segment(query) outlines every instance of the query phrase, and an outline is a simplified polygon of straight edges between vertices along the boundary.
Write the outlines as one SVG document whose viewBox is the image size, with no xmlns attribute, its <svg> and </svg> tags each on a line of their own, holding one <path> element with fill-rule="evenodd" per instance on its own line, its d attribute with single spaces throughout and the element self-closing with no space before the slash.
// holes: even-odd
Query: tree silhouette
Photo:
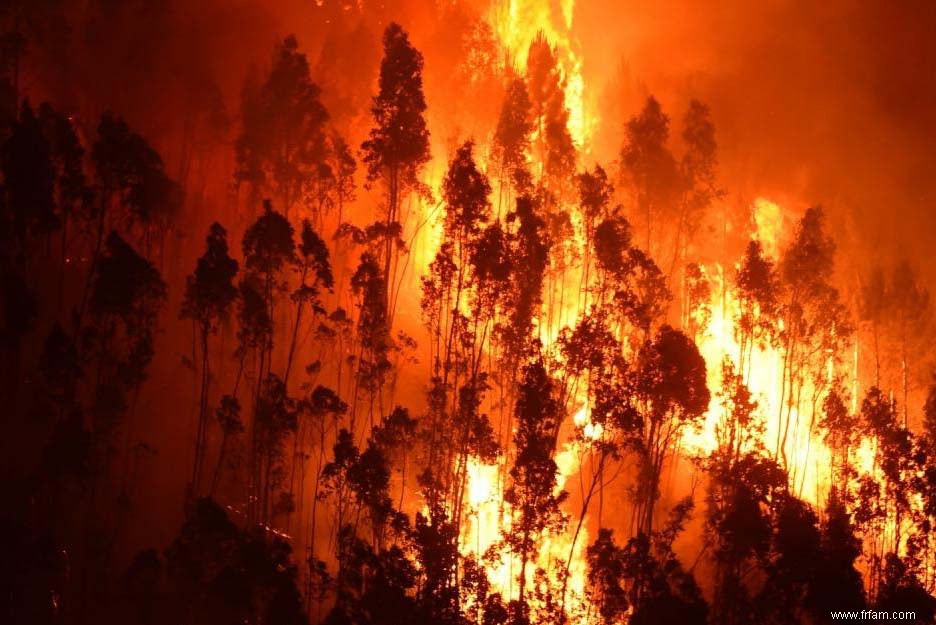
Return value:
<svg viewBox="0 0 936 625">
<path fill-rule="evenodd" d="M 820 556 L 821 560 L 816 573 L 816 588 L 813 599 L 814 603 L 813 608 L 817 616 L 822 618 L 840 606 L 856 606 L 848 609 L 858 610 L 866 605 L 862 576 L 855 567 L 855 562 L 861 554 L 861 543 L 855 532 L 850 515 L 836 488 L 832 487 L 825 511 L 825 516 L 820 527 L 821 547 Z"/>
<path fill-rule="evenodd" d="M 81 142 L 74 124 L 69 117 L 53 109 L 51 105 L 44 103 L 39 107 L 38 116 L 50 148 L 52 162 L 56 175 L 55 192 L 58 219 L 60 223 L 61 235 L 59 277 L 60 304 L 64 296 L 65 282 L 65 266 L 70 260 L 69 237 L 70 233 L 69 226 L 77 222 L 80 227 L 86 225 L 87 220 L 94 215 L 94 191 L 91 187 L 84 171 L 85 149 Z"/>
<path fill-rule="evenodd" d="M 518 181 L 523 179 L 523 175 L 528 169 L 528 155 L 531 143 L 531 136 L 534 126 L 532 118 L 532 106 L 525 82 L 522 77 L 516 76 L 511 79 L 506 88 L 499 115 L 492 148 L 497 152 L 495 157 L 499 168 L 499 178 L 501 182 L 501 191 L 498 195 L 498 210 L 504 195 L 504 188 L 516 187 L 522 192 L 526 190 L 519 187 Z"/>
<path fill-rule="evenodd" d="M 299 49 L 297 38 L 291 34 L 275 46 L 270 73 L 256 89 L 247 84 L 242 105 L 243 128 L 236 142 L 237 167 L 235 173 L 235 182 L 250 184 L 253 203 L 265 194 L 271 194 L 283 208 L 287 217 L 309 188 L 318 182 L 330 151 L 324 126 L 330 117 L 320 100 L 320 88 L 310 79 L 308 59 Z"/>
<path fill-rule="evenodd" d="M 697 100 L 692 99 L 683 120 L 683 129 L 681 136 L 685 145 L 685 151 L 679 163 L 680 187 L 681 197 L 679 203 L 674 245 L 673 261 L 670 271 L 671 276 L 681 255 L 684 255 L 688 246 L 693 240 L 701 224 L 702 219 L 714 200 L 724 197 L 725 191 L 718 187 L 716 178 L 717 158 L 717 146 L 714 126 L 711 120 L 709 107 Z"/>
<path fill-rule="evenodd" d="M 845 402 L 846 398 L 841 389 L 833 387 L 823 401 L 823 417 L 819 425 L 825 432 L 826 442 L 833 455 L 833 464 L 830 471 L 836 483 L 845 484 L 852 477 L 851 454 L 858 441 L 860 434 L 860 425 L 857 416 L 852 414 Z"/>
<path fill-rule="evenodd" d="M 110 113 L 104 113 L 97 128 L 98 136 L 91 151 L 101 195 L 101 205 L 97 212 L 98 222 L 98 242 L 94 248 L 98 251 L 105 226 L 116 210 L 121 211 L 119 217 L 127 227 L 141 230 L 139 239 L 143 249 L 148 250 L 155 242 L 161 246 L 168 229 L 181 204 L 181 193 L 176 183 L 167 176 L 161 157 L 142 136 L 132 131 L 123 119 Z"/>
<path fill-rule="evenodd" d="M 598 601 L 598 609 L 604 623 L 692 623 L 700 625 L 707 622 L 707 607 L 692 576 L 683 569 L 672 550 L 672 542 L 683 529 L 692 507 L 691 500 L 685 500 L 676 506 L 666 526 L 650 535 L 641 534 L 631 539 L 623 549 L 615 544 L 612 531 L 606 528 L 600 529 L 597 539 L 588 549 L 589 578 L 595 585 L 590 591 Z M 629 608 L 631 613 L 625 622 L 625 616 Z"/>
<path fill-rule="evenodd" d="M 291 513 L 294 505 L 290 494 L 286 493 L 287 497 L 274 500 L 274 493 L 285 484 L 286 474 L 284 445 L 288 437 L 295 434 L 298 428 L 299 407 L 296 400 L 288 395 L 284 382 L 277 375 L 270 373 L 264 379 L 257 399 L 253 423 L 251 480 L 258 499 L 258 508 L 257 519 L 262 524 L 269 523 L 274 516 Z"/>
<path fill-rule="evenodd" d="M 646 219 L 646 250 L 652 250 L 653 221 L 672 213 L 680 191 L 680 174 L 677 162 L 666 145 L 669 137 L 669 118 L 663 113 L 658 101 L 650 96 L 641 112 L 627 122 L 625 143 L 621 151 L 622 176 L 632 190 L 636 208 Z"/>
<path fill-rule="evenodd" d="M 636 492 L 637 532 L 648 533 L 653 530 L 654 509 L 659 496 L 659 483 L 664 464 L 673 453 L 683 429 L 697 422 L 708 408 L 710 394 L 706 381 L 706 364 L 694 343 L 680 331 L 664 325 L 652 340 L 645 343 L 638 354 L 634 390 L 634 397 L 643 421 L 635 435 L 636 449 L 640 458 L 640 467 Z"/>
<path fill-rule="evenodd" d="M 556 51 L 547 40 L 544 32 L 540 31 L 532 41 L 527 54 L 527 86 L 531 108 L 531 116 L 537 139 L 536 154 L 539 160 L 540 176 L 548 178 L 551 186 L 560 196 L 566 188 L 575 170 L 576 150 L 568 129 L 569 112 L 565 103 L 565 86 Z"/>
<path fill-rule="evenodd" d="M 303 311 L 308 304 L 316 314 L 323 314 L 325 310 L 320 299 L 321 288 L 330 291 L 334 288 L 334 278 L 331 267 L 328 248 L 313 228 L 310 220 L 303 220 L 302 229 L 300 236 L 298 268 L 299 278 L 299 286 L 292 294 L 292 298 L 296 305 L 296 317 L 289 348 L 284 376 L 284 383 L 288 383 L 289 375 L 295 352 Z M 310 273 L 313 279 L 312 284 L 307 283 Z"/>
<path fill-rule="evenodd" d="M 475 162 L 472 142 L 468 141 L 459 148 L 452 160 L 442 186 L 445 205 L 442 246 L 423 282 L 423 315 L 432 336 L 433 354 L 432 410 L 428 428 L 430 469 L 446 488 L 445 496 L 451 501 L 454 523 L 460 524 L 463 495 L 467 480 L 467 465 L 470 457 L 491 459 L 497 454 L 497 445 L 487 415 L 479 412 L 488 388 L 488 372 L 482 370 L 482 362 L 494 320 L 496 295 L 490 291 L 492 270 L 503 276 L 501 269 L 488 263 L 504 261 L 502 230 L 484 228 L 490 219 L 490 184 Z M 480 258 L 479 247 L 489 243 L 485 253 L 493 252 L 494 258 Z M 441 458 L 450 471 L 440 470 L 436 458 Z M 485 233 L 498 239 L 484 239 Z"/>
<path fill-rule="evenodd" d="M 908 409 L 911 381 L 911 354 L 919 352 L 914 347 L 914 337 L 925 336 L 926 315 L 929 305 L 929 292 L 920 285 L 913 269 L 908 262 L 904 261 L 896 266 L 894 270 L 890 295 L 890 301 L 896 336 L 900 351 L 901 383 L 903 394 L 903 411 L 904 427 L 909 425 Z"/>
<path fill-rule="evenodd" d="M 706 540 L 712 551 L 714 592 L 711 607 L 711 617 L 726 624 L 752 622 L 757 616 L 757 602 L 748 582 L 770 557 L 772 523 L 770 508 L 788 485 L 787 475 L 767 454 L 763 446 L 764 420 L 757 403 L 730 360 L 722 362 L 722 387 L 719 392 L 719 399 L 724 408 L 715 430 L 718 446 L 703 463 L 710 476 L 707 495 L 706 524 Z"/>
<path fill-rule="evenodd" d="M 207 236 L 205 252 L 199 259 L 194 273 L 187 278 L 185 295 L 180 313 L 181 319 L 191 319 L 199 334 L 201 350 L 201 373 L 198 423 L 196 432 L 195 455 L 193 464 L 192 485 L 193 495 L 198 496 L 201 469 L 205 457 L 209 419 L 209 385 L 211 380 L 209 348 L 209 336 L 217 331 L 219 323 L 225 320 L 237 295 L 233 280 L 238 270 L 238 262 L 229 256 L 225 228 L 216 222 L 211 225 Z"/>
<path fill-rule="evenodd" d="M 739 314 L 736 320 L 736 332 L 738 336 L 740 351 L 739 367 L 742 375 L 746 380 L 749 376 L 754 347 L 764 348 L 776 340 L 778 331 L 777 324 L 780 312 L 781 287 L 773 262 L 764 256 L 762 244 L 758 241 L 752 239 L 747 246 L 735 279 L 739 300 Z"/>
<path fill-rule="evenodd" d="M 423 55 L 410 44 L 408 33 L 397 23 L 391 23 L 386 29 L 383 36 L 384 57 L 381 63 L 378 94 L 374 98 L 371 110 L 375 124 L 361 147 L 367 167 L 367 179 L 371 183 L 381 180 L 386 190 L 386 198 L 381 276 L 387 287 L 383 303 L 388 322 L 393 322 L 390 298 L 394 283 L 391 265 L 393 260 L 394 240 L 390 233 L 402 227 L 401 207 L 404 200 L 413 191 L 423 194 L 427 192 L 417 175 L 429 158 L 429 133 L 424 116 L 427 107 L 422 86 Z"/>
<path fill-rule="evenodd" d="M 874 354 L 875 370 L 874 384 L 878 387 L 881 383 L 881 356 L 880 335 L 882 326 L 886 320 L 888 297 L 886 281 L 884 273 L 880 266 L 874 267 L 868 280 L 863 285 L 862 283 L 859 310 L 860 319 L 866 322 L 871 326 L 872 346 Z"/>
<path fill-rule="evenodd" d="M 505 538 L 511 550 L 520 557 L 520 569 L 518 573 L 519 599 L 521 606 L 526 603 L 527 566 L 537 553 L 539 541 L 545 532 L 558 529 L 565 521 L 559 507 L 568 494 L 564 491 L 555 494 L 557 469 L 553 456 L 558 427 L 562 417 L 559 405 L 555 398 L 554 383 L 549 377 L 541 357 L 535 356 L 525 365 L 515 407 L 517 428 L 514 437 L 516 452 L 514 464 L 510 471 L 511 482 L 504 494 L 505 500 L 514 508 L 513 532 Z"/>
<path fill-rule="evenodd" d="M 8 139 L 4 142 L 0 162 L 4 180 L 5 201 L 3 218 L 0 232 L 8 249 L 19 248 L 12 259 L 22 265 L 29 254 L 27 235 L 34 237 L 47 235 L 60 226 L 59 216 L 56 210 L 55 183 L 56 175 L 51 148 L 36 114 L 27 100 L 22 106 L 17 122 L 13 125 Z"/>
<path fill-rule="evenodd" d="M 377 398 L 386 381 L 387 375 L 391 367 L 389 352 L 393 346 L 385 307 L 387 285 L 383 278 L 377 259 L 368 253 L 361 255 L 360 263 L 350 281 L 351 290 L 358 299 L 357 305 L 358 309 L 357 333 L 360 346 L 357 356 L 357 376 L 355 382 L 354 400 L 357 401 L 359 391 L 365 391 L 369 397 L 369 413 L 372 418 Z M 354 430 L 356 412 L 352 411 L 351 429 Z"/>
<path fill-rule="evenodd" d="M 223 508 L 210 499 L 198 499 L 192 512 L 167 551 L 167 572 L 180 604 L 178 622 L 219 624 L 235 622 L 254 623 L 269 622 L 297 625 L 307 622 L 295 583 L 296 567 L 292 562 L 288 543 L 279 539 L 268 542 L 261 536 L 240 530 L 228 517 Z"/>
<path fill-rule="evenodd" d="M 250 432 L 251 502 L 251 517 L 253 521 L 266 520 L 268 489 L 275 459 L 272 455 L 278 446 L 281 427 L 273 428 L 277 433 L 270 442 L 258 440 L 258 420 L 265 385 L 275 398 L 269 400 L 282 407 L 287 401 L 281 397 L 287 393 L 285 387 L 280 391 L 281 380 L 271 374 L 273 341 L 273 326 L 277 296 L 288 288 L 284 272 L 297 262 L 293 227 L 282 214 L 275 211 L 268 200 L 264 204 L 264 212 L 244 233 L 242 244 L 245 269 L 251 273 L 241 286 L 242 303 L 241 314 L 241 346 L 255 347 L 258 357 L 254 412 Z M 258 454 L 266 454 L 266 459 Z"/>
<path fill-rule="evenodd" d="M 783 329 L 779 336 L 784 356 L 780 411 L 775 454 L 787 466 L 787 444 L 794 410 L 802 410 L 804 381 L 809 378 L 813 383 L 812 408 L 807 431 L 812 434 L 817 419 L 819 394 L 826 389 L 829 377 L 825 374 L 830 362 L 834 363 L 841 358 L 843 347 L 852 330 L 848 312 L 841 302 L 838 290 L 831 285 L 834 260 L 835 244 L 825 231 L 823 210 L 817 206 L 807 210 L 798 224 L 794 240 L 785 251 L 777 268 L 785 293 L 782 311 Z"/>
</svg>

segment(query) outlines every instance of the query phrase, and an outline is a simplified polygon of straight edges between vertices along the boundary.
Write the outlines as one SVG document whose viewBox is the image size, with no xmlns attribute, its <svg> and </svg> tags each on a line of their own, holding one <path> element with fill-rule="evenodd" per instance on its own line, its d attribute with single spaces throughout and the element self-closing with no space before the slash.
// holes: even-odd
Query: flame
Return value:
<svg viewBox="0 0 936 625">
<path fill-rule="evenodd" d="M 517 579 L 520 569 L 520 560 L 503 541 L 503 536 L 510 533 L 511 506 L 503 501 L 503 464 L 486 464 L 475 458 L 470 458 L 467 465 L 469 510 L 462 530 L 460 549 L 463 556 L 472 556 L 479 562 L 483 561 L 492 590 L 501 594 L 505 601 L 517 599 L 520 593 Z M 533 586 L 535 568 L 553 572 L 569 563 L 566 605 L 569 614 L 583 614 L 587 569 L 585 550 L 588 543 L 587 524 L 583 524 L 572 548 L 574 527 L 572 522 L 558 535 L 547 535 L 540 541 L 536 557 L 527 567 L 526 583 L 528 588 Z M 577 474 L 579 470 L 580 446 L 574 440 L 564 445 L 555 458 L 558 469 L 556 492 L 561 491 L 569 478 Z"/>
<path fill-rule="evenodd" d="M 765 427 L 761 442 L 767 452 L 786 459 L 792 490 L 815 506 L 822 506 L 829 491 L 831 455 L 810 409 L 787 405 L 783 386 L 784 355 L 782 346 L 758 345 L 753 347 L 744 371 L 740 372 L 758 405 Z M 495 0 L 486 17 L 507 55 L 508 63 L 523 69 L 530 44 L 541 31 L 555 49 L 563 78 L 565 104 L 569 112 L 568 130 L 577 146 L 586 153 L 599 117 L 586 100 L 581 47 L 573 32 L 574 0 L 547 3 L 536 0 Z M 459 540 L 461 553 L 484 564 L 492 591 L 500 593 L 505 601 L 518 598 L 520 562 L 505 543 L 504 536 L 509 535 L 512 511 L 503 498 L 509 469 L 507 456 L 492 465 L 470 457 L 467 464 L 467 509 Z M 733 285 L 734 269 L 712 262 L 703 268 L 712 282 L 709 322 L 696 339 L 698 347 L 707 364 L 709 387 L 714 390 L 722 387 L 720 364 L 727 358 L 737 365 L 742 360 L 736 328 L 741 306 Z M 589 611 L 586 596 L 588 528 L 587 515 L 579 530 L 574 517 L 562 531 L 542 537 L 535 560 L 527 570 L 527 587 L 532 587 L 535 568 L 556 572 L 568 562 L 569 574 L 565 607 L 572 623 L 587 623 Z M 578 436 L 566 436 L 555 458 L 558 469 L 556 493 L 581 472 L 586 446 L 604 435 L 601 425 L 591 423 L 585 404 L 573 414 L 572 423 Z M 796 216 L 777 203 L 759 196 L 752 204 L 753 237 L 761 243 L 765 255 L 775 260 L 780 257 L 784 231 Z M 701 428 L 683 432 L 682 454 L 704 456 L 717 449 L 716 426 L 726 410 L 718 393 L 714 393 Z M 577 293 L 564 302 L 549 302 L 557 314 L 539 321 L 539 336 L 546 347 L 554 343 L 562 327 L 573 323 L 584 311 L 586 304 Z M 433 219 L 416 249 L 432 251 L 416 260 L 417 269 L 424 270 L 438 246 L 440 219 Z M 864 440 L 854 456 L 861 471 L 874 474 L 874 449 Z M 582 267 L 570 267 L 559 283 L 547 283 L 545 295 L 579 283 Z M 433 160 L 430 187 L 439 189 L 443 168 L 441 161 Z M 809 380 L 803 382 L 802 396 L 811 397 L 817 389 Z M 829 355 L 826 375 L 829 381 L 835 376 L 835 362 Z M 857 402 L 857 343 L 852 386 Z M 484 150 L 477 150 L 475 155 L 483 168 Z M 573 211 L 573 225 L 579 230 L 579 216 Z M 423 205 L 425 216 L 434 209 Z"/>
<path fill-rule="evenodd" d="M 591 137 L 598 121 L 597 111 L 586 103 L 582 65 L 581 45 L 572 32 L 573 17 L 575 5 L 574 0 L 561 0 L 557 16 L 554 4 L 537 0 L 506 0 L 493 3 L 488 16 L 488 20 L 510 58 L 517 67 L 525 67 L 529 45 L 540 31 L 552 45 L 556 47 L 565 85 L 565 105 L 569 112 L 568 128 L 573 140 L 581 150 L 588 151 Z"/>
<path fill-rule="evenodd" d="M 519 68 L 525 67 L 529 46 L 540 31 L 556 49 L 564 86 L 564 101 L 569 113 L 568 129 L 576 145 L 587 152 L 590 137 L 598 119 L 596 112 L 586 106 L 580 45 L 572 34 L 574 0 L 563 0 L 557 5 L 536 0 L 506 0 L 492 3 L 487 19 L 512 63 Z M 474 555 L 479 561 L 493 550 L 496 556 L 486 567 L 492 588 L 507 600 L 517 598 L 519 589 L 516 579 L 519 569 L 519 561 L 502 542 L 503 535 L 508 532 L 511 515 L 510 505 L 503 501 L 504 477 L 507 473 L 506 458 L 498 464 L 485 464 L 473 458 L 468 463 L 468 497 L 471 510 L 461 538 L 462 555 Z M 558 535 L 547 536 L 539 544 L 539 552 L 533 566 L 528 567 L 528 586 L 532 586 L 534 569 L 540 567 L 549 572 L 568 560 L 569 573 L 566 604 L 569 614 L 583 614 L 586 572 L 585 549 L 588 543 L 587 522 L 583 524 L 578 536 L 573 539 L 574 527 L 568 527 Z M 579 473 L 582 442 L 572 439 L 564 444 L 555 458 L 558 469 L 556 492 L 560 491 L 569 479 Z M 577 302 L 570 301 L 555 319 L 539 328 L 545 345 L 553 343 L 564 320 L 576 318 Z M 584 405 L 572 420 L 586 440 L 595 440 L 602 435 L 601 427 L 591 424 Z"/>
<path fill-rule="evenodd" d="M 823 503 L 829 486 L 828 471 L 831 455 L 811 414 L 803 414 L 796 405 L 789 409 L 789 427 L 785 425 L 788 400 L 782 386 L 784 355 L 782 347 L 770 345 L 754 345 L 744 371 L 739 371 L 757 403 L 765 425 L 762 443 L 767 452 L 787 459 L 792 489 L 817 506 Z M 707 364 L 708 386 L 714 390 L 722 387 L 721 364 L 726 357 L 737 367 L 741 360 L 740 346 L 735 326 L 741 312 L 741 306 L 733 286 L 733 271 L 727 271 L 717 262 L 706 269 L 712 283 L 710 307 L 712 314 L 708 327 L 697 339 L 697 345 Z M 758 198 L 752 203 L 754 236 L 761 244 L 766 255 L 774 259 L 778 258 L 784 221 L 784 209 L 776 203 L 764 198 Z M 686 431 L 683 440 L 684 446 L 690 454 L 705 455 L 717 449 L 716 425 L 726 410 L 720 397 L 713 393 L 704 424 L 700 429 Z M 802 397 L 811 397 L 816 387 L 808 380 L 803 382 Z M 833 361 L 829 357 L 827 376 L 833 377 Z M 786 443 L 781 445 L 783 429 L 787 430 Z"/>
<path fill-rule="evenodd" d="M 774 259 L 778 258 L 780 253 L 779 245 L 784 223 L 783 216 L 783 211 L 779 205 L 765 198 L 759 197 L 753 202 L 753 219 L 755 227 L 755 238 L 761 243 L 765 254 Z"/>
</svg>

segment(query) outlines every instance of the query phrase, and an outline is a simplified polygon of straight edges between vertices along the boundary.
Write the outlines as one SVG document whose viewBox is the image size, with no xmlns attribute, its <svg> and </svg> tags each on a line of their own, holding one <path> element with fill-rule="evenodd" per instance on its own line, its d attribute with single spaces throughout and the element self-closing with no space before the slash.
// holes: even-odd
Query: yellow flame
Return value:
<svg viewBox="0 0 936 625">
<path fill-rule="evenodd" d="M 783 211 L 779 205 L 764 198 L 756 198 L 753 205 L 753 216 L 756 232 L 755 237 L 762 245 L 765 254 L 774 259 L 778 258 L 780 238 L 783 228 Z"/>
<path fill-rule="evenodd" d="M 525 67 L 529 45 L 541 31 L 552 46 L 556 46 L 565 86 L 565 104 L 569 112 L 568 128 L 573 139 L 579 148 L 587 151 L 590 138 L 598 120 L 597 111 L 586 106 L 582 61 L 579 43 L 572 33 L 572 23 L 574 12 L 574 0 L 562 0 L 559 4 L 560 15 L 556 15 L 554 4 L 540 0 L 507 0 L 493 3 L 488 18 L 494 31 L 516 66 L 520 68 Z"/>
</svg>

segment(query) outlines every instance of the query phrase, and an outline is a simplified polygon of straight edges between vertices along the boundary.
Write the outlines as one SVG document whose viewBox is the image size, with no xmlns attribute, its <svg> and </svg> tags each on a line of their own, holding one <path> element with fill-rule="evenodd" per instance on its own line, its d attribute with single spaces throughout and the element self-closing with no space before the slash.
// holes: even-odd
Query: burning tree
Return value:
<svg viewBox="0 0 936 625">
<path fill-rule="evenodd" d="M 423 55 L 411 45 L 408 34 L 397 23 L 391 23 L 384 32 L 383 40 L 384 54 L 380 69 L 379 92 L 374 98 L 371 110 L 375 124 L 361 147 L 367 167 L 367 179 L 371 183 L 381 180 L 386 192 L 385 217 L 374 225 L 381 228 L 379 238 L 383 240 L 381 255 L 381 278 L 387 286 L 384 296 L 384 308 L 388 321 L 392 324 L 393 312 L 391 298 L 395 290 L 395 278 L 392 270 L 395 244 L 403 228 L 403 203 L 413 191 L 425 196 L 429 192 L 417 176 L 429 158 L 429 133 L 424 116 L 427 107 L 422 84 Z"/>
</svg>

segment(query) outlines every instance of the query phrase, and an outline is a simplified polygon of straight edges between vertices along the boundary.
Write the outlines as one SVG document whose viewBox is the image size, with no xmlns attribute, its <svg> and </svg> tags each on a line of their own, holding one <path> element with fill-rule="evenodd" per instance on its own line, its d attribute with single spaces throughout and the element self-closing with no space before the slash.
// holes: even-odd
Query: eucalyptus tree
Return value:
<svg viewBox="0 0 936 625">
<path fill-rule="evenodd" d="M 264 212 L 245 232 L 242 239 L 242 248 L 246 277 L 241 283 L 241 309 L 240 348 L 241 366 L 250 347 L 256 351 L 256 379 L 253 391 L 253 409 L 249 427 L 248 517 L 253 523 L 266 521 L 269 509 L 268 500 L 274 459 L 270 456 L 273 443 L 280 443 L 281 419 L 273 417 L 283 412 L 294 412 L 294 408 L 286 408 L 288 394 L 281 379 L 272 373 L 273 347 L 273 334 L 276 302 L 288 288 L 287 271 L 298 263 L 293 227 L 283 215 L 272 208 L 272 202 L 264 201 Z M 275 424 L 276 436 L 268 431 Z M 268 416 L 267 423 L 260 418 L 264 415 Z"/>
<path fill-rule="evenodd" d="M 685 150 L 678 164 L 680 180 L 678 184 L 679 198 L 677 210 L 677 220 L 673 246 L 673 255 L 669 275 L 673 276 L 680 259 L 684 262 L 687 249 L 692 242 L 700 227 L 707 211 L 715 201 L 725 196 L 725 191 L 717 184 L 717 141 L 709 107 L 698 100 L 692 99 L 684 116 L 681 136 Z"/>
<path fill-rule="evenodd" d="M 774 262 L 765 256 L 762 244 L 756 240 L 750 240 L 747 246 L 735 278 L 735 285 L 739 300 L 739 312 L 735 322 L 735 332 L 739 345 L 739 372 L 745 380 L 749 379 L 755 348 L 764 349 L 776 343 L 779 339 L 779 324 L 783 291 Z"/>
<path fill-rule="evenodd" d="M 201 471 L 206 451 L 209 420 L 209 387 L 211 380 L 209 346 L 209 336 L 217 332 L 220 324 L 225 321 L 237 296 L 237 289 L 233 282 L 238 270 L 238 262 L 229 256 L 225 228 L 216 222 L 210 226 L 206 241 L 206 250 L 197 263 L 195 271 L 186 280 L 185 294 L 180 313 L 180 319 L 191 319 L 194 331 L 198 332 L 201 351 L 199 410 L 195 441 L 195 451 L 191 484 L 193 495 L 197 496 L 199 490 Z"/>
<path fill-rule="evenodd" d="M 635 516 L 637 532 L 647 534 L 653 530 L 654 509 L 660 496 L 659 488 L 661 475 L 665 464 L 673 456 L 685 429 L 699 423 L 708 408 L 710 396 L 706 378 L 706 364 L 694 343 L 682 332 L 664 324 L 657 332 L 652 340 L 647 340 L 636 355 L 633 400 L 640 417 L 634 435 L 634 445 L 640 461 L 635 492 Z"/>
<path fill-rule="evenodd" d="M 788 437 L 794 414 L 803 414 L 803 394 L 807 381 L 811 383 L 810 407 L 807 434 L 811 437 L 818 419 L 819 403 L 830 382 L 827 370 L 841 360 L 844 348 L 852 332 L 850 315 L 841 300 L 838 290 L 832 285 L 835 245 L 825 229 L 825 217 L 822 208 L 814 207 L 806 211 L 797 226 L 794 239 L 784 252 L 777 269 L 784 295 L 781 309 L 782 329 L 779 334 L 779 342 L 784 354 L 775 456 L 780 457 L 786 466 Z M 801 476 L 791 475 L 794 481 Z M 794 473 L 797 467 L 788 467 Z"/>
<path fill-rule="evenodd" d="M 518 188 L 518 182 L 524 180 L 524 174 L 529 170 L 529 155 L 534 124 L 532 117 L 532 106 L 525 81 L 522 76 L 513 76 L 507 84 L 501 106 L 492 146 L 500 184 L 496 207 L 499 215 L 502 202 L 512 197 L 507 191 L 512 188 L 522 192 L 524 189 Z"/>
<path fill-rule="evenodd" d="M 565 82 L 562 69 L 559 63 L 558 50 L 549 43 L 543 31 L 539 31 L 530 44 L 527 55 L 526 72 L 531 117 L 536 139 L 535 153 L 538 159 L 539 175 L 559 197 L 564 195 L 575 171 L 576 149 L 568 127 L 569 113 L 565 100 Z"/>
<path fill-rule="evenodd" d="M 564 491 L 556 492 L 558 468 L 554 459 L 558 427 L 564 416 L 555 395 L 555 384 L 547 371 L 541 355 L 534 353 L 524 365 L 515 406 L 516 429 L 514 435 L 516 454 L 510 473 L 510 482 L 504 494 L 506 502 L 512 506 L 513 514 L 510 533 L 503 538 L 512 552 L 521 560 L 517 576 L 519 604 L 524 609 L 528 600 L 526 595 L 528 566 L 535 560 L 540 544 L 546 534 L 561 529 L 566 520 L 559 506 L 569 495 Z"/>
<path fill-rule="evenodd" d="M 764 563 L 769 561 L 773 528 L 771 510 L 788 486 L 787 475 L 767 452 L 762 440 L 766 425 L 763 412 L 732 361 L 726 358 L 722 364 L 721 387 L 718 393 L 722 410 L 715 428 L 717 446 L 701 463 L 709 477 L 706 493 L 705 528 L 704 539 L 713 568 L 713 595 L 711 603 L 711 617 L 727 624 L 747 623 L 757 618 L 757 595 L 749 589 L 748 580 L 754 575 L 761 574 Z"/>
<path fill-rule="evenodd" d="M 374 97 L 371 110 L 374 120 L 374 125 L 362 145 L 363 159 L 367 167 L 367 179 L 370 184 L 381 181 L 386 193 L 383 220 L 383 248 L 379 256 L 382 279 L 387 286 L 383 303 L 388 322 L 392 324 L 391 294 L 395 289 L 395 279 L 393 270 L 395 239 L 392 233 L 401 230 L 404 219 L 403 204 L 412 193 L 428 196 L 428 187 L 420 181 L 419 174 L 429 159 L 429 132 L 424 115 L 427 107 L 423 90 L 422 74 L 424 61 L 423 56 L 410 42 L 407 32 L 398 23 L 390 23 L 383 34 L 384 57 L 381 63 L 378 94 Z"/>
<path fill-rule="evenodd" d="M 97 137 L 91 151 L 99 194 L 97 213 L 97 238 L 92 259 L 92 270 L 99 254 L 104 232 L 107 226 L 124 228 L 129 232 L 135 233 L 143 250 L 150 254 L 154 244 L 163 245 L 166 235 L 182 204 L 182 195 L 178 184 L 168 176 L 161 156 L 142 136 L 132 130 L 122 118 L 106 111 L 102 116 L 97 131 Z"/>
<path fill-rule="evenodd" d="M 331 292 L 334 287 L 334 279 L 327 245 L 313 228 L 311 222 L 307 219 L 303 220 L 297 259 L 297 272 L 299 276 L 299 286 L 292 292 L 291 297 L 296 306 L 296 314 L 283 377 L 284 384 L 288 384 L 289 377 L 297 345 L 299 331 L 306 306 L 310 307 L 313 314 L 323 316 L 326 312 L 322 300 L 323 290 Z"/>
<path fill-rule="evenodd" d="M 626 138 L 620 154 L 621 177 L 633 194 L 636 209 L 646 219 L 646 248 L 648 252 L 652 250 L 654 231 L 654 222 L 661 220 L 675 209 L 679 197 L 681 177 L 677 161 L 667 146 L 669 135 L 669 118 L 664 114 L 658 101 L 652 95 L 647 100 L 641 112 L 626 123 Z"/>
<path fill-rule="evenodd" d="M 236 160 L 235 183 L 250 185 L 252 207 L 260 197 L 274 197 L 287 216 L 315 185 L 323 183 L 323 174 L 330 174 L 330 170 L 324 169 L 331 151 L 325 127 L 330 115 L 320 101 L 321 89 L 311 80 L 307 56 L 300 51 L 296 36 L 290 35 L 276 45 L 269 73 L 260 85 L 249 82 L 244 91 L 242 106 L 242 130 L 235 143 Z M 320 207 L 311 201 L 313 212 Z"/>
<path fill-rule="evenodd" d="M 484 234 L 497 232 L 484 228 L 491 218 L 490 186 L 486 177 L 477 167 L 473 153 L 474 145 L 469 140 L 460 147 L 451 162 L 443 184 L 444 215 L 442 245 L 424 280 L 422 307 L 431 336 L 434 401 L 429 428 L 430 467 L 440 472 L 455 523 L 459 523 L 469 459 L 474 454 L 489 460 L 495 455 L 497 446 L 487 415 L 479 411 L 488 388 L 488 373 L 482 370 L 485 353 L 489 352 L 495 312 L 491 294 L 485 290 L 491 258 L 482 259 L 477 252 L 487 241 Z M 444 458 L 445 469 L 439 469 L 435 458 Z"/>
</svg>

